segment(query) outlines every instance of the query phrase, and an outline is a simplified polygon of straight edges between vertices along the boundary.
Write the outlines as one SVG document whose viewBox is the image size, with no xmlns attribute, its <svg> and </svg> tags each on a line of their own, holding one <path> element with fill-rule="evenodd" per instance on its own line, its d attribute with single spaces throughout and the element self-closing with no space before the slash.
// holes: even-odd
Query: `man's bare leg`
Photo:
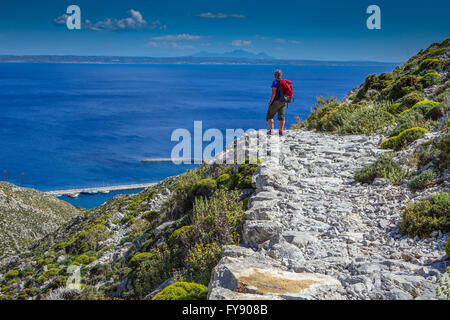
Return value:
<svg viewBox="0 0 450 320">
<path fill-rule="evenodd" d="M 270 130 L 271 131 L 275 130 L 274 129 L 274 121 L 273 119 L 269 119 L 268 122 Z"/>
<path fill-rule="evenodd" d="M 280 131 L 283 132 L 284 128 L 285 120 L 280 120 Z"/>
</svg>

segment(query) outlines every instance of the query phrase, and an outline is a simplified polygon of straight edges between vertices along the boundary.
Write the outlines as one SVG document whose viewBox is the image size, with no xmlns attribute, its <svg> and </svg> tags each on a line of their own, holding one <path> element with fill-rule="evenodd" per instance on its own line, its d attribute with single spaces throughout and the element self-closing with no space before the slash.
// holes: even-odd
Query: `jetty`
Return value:
<svg viewBox="0 0 450 320">
<path fill-rule="evenodd" d="M 146 163 L 165 162 L 175 162 L 194 163 L 200 163 L 204 160 L 193 159 L 187 158 L 145 158 L 141 160 L 142 163 Z"/>
<path fill-rule="evenodd" d="M 137 184 L 123 185 L 109 186 L 89 188 L 73 189 L 62 190 L 48 191 L 45 193 L 53 195 L 57 197 L 66 196 L 74 198 L 78 197 L 80 195 L 90 195 L 102 193 L 106 194 L 110 192 L 117 191 L 121 191 L 137 189 L 141 189 L 153 186 L 157 183 L 153 182 L 151 183 L 145 183 Z"/>
</svg>

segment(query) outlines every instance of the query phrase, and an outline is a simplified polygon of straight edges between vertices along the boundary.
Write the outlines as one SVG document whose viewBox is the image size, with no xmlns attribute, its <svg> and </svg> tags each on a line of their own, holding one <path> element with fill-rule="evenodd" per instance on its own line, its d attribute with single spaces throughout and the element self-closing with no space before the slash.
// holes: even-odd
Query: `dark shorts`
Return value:
<svg viewBox="0 0 450 320">
<path fill-rule="evenodd" d="M 273 119 L 276 113 L 278 113 L 278 120 L 282 121 L 285 120 L 285 108 L 286 104 L 282 102 L 278 101 L 274 101 L 269 107 L 267 113 L 266 120 Z"/>
</svg>

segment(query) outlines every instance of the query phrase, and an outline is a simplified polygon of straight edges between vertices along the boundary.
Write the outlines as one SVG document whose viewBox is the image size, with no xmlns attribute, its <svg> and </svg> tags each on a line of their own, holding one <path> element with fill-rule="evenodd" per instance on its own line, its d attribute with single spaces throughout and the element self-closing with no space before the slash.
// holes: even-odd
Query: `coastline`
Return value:
<svg viewBox="0 0 450 320">
<path fill-rule="evenodd" d="M 75 198 L 82 194 L 87 194 L 91 195 L 101 193 L 108 193 L 114 191 L 121 191 L 146 188 L 157 184 L 157 182 L 153 182 L 149 183 L 134 184 L 124 185 L 120 185 L 100 187 L 87 188 L 73 189 L 60 190 L 48 191 L 44 193 L 50 194 L 57 197 L 66 196 L 70 197 Z"/>
</svg>

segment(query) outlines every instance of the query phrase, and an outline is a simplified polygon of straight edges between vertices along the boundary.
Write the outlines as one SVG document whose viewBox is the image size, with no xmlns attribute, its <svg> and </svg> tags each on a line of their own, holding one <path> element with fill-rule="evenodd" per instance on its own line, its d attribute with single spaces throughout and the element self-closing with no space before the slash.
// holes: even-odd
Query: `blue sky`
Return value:
<svg viewBox="0 0 450 320">
<path fill-rule="evenodd" d="M 0 3 L 0 54 L 48 54 L 151 56 L 159 57 L 189 55 L 200 51 L 221 52 L 243 49 L 253 52 L 264 52 L 277 58 L 330 60 L 365 60 L 401 62 L 433 42 L 439 42 L 450 36 L 450 1 L 423 0 L 395 1 L 364 0 L 318 1 L 285 0 L 281 1 L 251 0 L 207 0 L 174 0 L 166 1 L 144 0 L 111 1 L 99 0 L 5 0 Z M 64 23 L 64 17 L 67 7 L 74 4 L 81 8 L 82 30 L 68 30 Z M 366 8 L 373 3 L 381 8 L 381 30 L 369 30 L 366 26 L 367 15 Z"/>
</svg>

